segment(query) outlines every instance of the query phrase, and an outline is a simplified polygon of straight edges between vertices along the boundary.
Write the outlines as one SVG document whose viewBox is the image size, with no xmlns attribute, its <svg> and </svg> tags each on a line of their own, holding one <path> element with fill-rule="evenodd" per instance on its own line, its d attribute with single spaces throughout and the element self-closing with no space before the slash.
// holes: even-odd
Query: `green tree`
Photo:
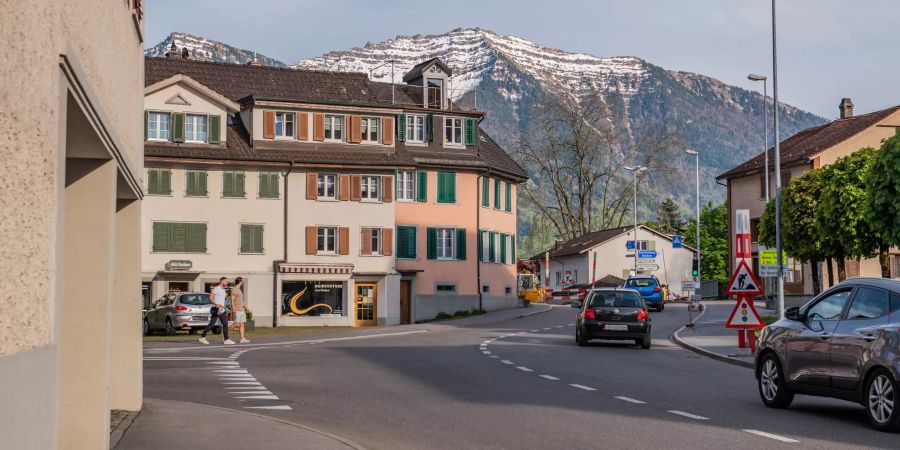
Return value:
<svg viewBox="0 0 900 450">
<path fill-rule="evenodd" d="M 882 240 L 879 247 L 879 257 L 883 277 L 890 277 L 890 264 L 888 250 L 890 246 L 900 246 L 900 129 L 896 135 L 886 140 L 872 158 L 871 167 L 865 179 L 867 193 L 865 205 L 867 219 L 872 229 Z"/>
<path fill-rule="evenodd" d="M 727 220 L 728 214 L 727 205 L 723 203 L 714 207 L 710 201 L 701 210 L 701 221 L 700 236 L 702 257 L 701 262 L 701 275 L 704 280 L 712 280 L 727 284 L 729 278 L 728 269 L 728 246 L 729 240 Z M 696 220 L 692 218 L 684 228 L 687 235 L 693 235 L 696 225 Z M 684 243 L 691 246 L 695 246 L 695 238 L 691 236 L 685 236 Z"/>
<path fill-rule="evenodd" d="M 656 224 L 657 230 L 663 233 L 672 235 L 679 234 L 684 234 L 686 224 L 679 211 L 679 206 L 672 197 L 668 197 L 658 205 Z"/>
</svg>

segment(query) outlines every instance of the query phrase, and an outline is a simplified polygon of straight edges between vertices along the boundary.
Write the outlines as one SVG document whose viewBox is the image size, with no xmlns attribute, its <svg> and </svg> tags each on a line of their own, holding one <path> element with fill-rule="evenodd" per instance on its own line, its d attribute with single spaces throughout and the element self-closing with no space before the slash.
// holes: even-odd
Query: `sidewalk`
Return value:
<svg viewBox="0 0 900 450">
<path fill-rule="evenodd" d="M 254 448 L 263 448 L 268 450 L 321 449 L 361 449 L 358 445 L 326 433 L 285 421 L 255 414 L 197 404 L 153 399 L 145 399 L 142 411 L 138 414 L 117 443 L 111 442 L 115 450 L 157 450 L 161 448 L 186 448 L 228 450 L 244 450 Z"/>
<path fill-rule="evenodd" d="M 689 328 L 683 327 L 672 334 L 672 340 L 677 344 L 690 350 L 721 361 L 751 368 L 754 368 L 754 355 L 747 349 L 739 349 L 737 338 L 737 330 L 725 328 L 724 324 L 728 318 L 735 304 L 735 300 L 726 300 L 724 301 L 703 301 L 704 309 L 701 315 L 695 319 L 695 328 Z M 764 302 L 755 302 L 754 305 L 761 316 L 774 313 L 774 311 L 766 310 Z"/>
</svg>

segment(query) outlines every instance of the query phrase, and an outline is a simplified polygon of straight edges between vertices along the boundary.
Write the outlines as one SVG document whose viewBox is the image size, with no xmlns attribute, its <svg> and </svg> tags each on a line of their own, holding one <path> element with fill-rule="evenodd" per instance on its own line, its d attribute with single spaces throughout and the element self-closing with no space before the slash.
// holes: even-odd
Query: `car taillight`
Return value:
<svg viewBox="0 0 900 450">
<path fill-rule="evenodd" d="M 586 319 L 595 319 L 595 313 L 593 309 L 591 308 L 589 308 L 585 310 L 583 317 Z"/>
<path fill-rule="evenodd" d="M 660 288 L 658 287 L 654 287 L 653 292 L 660 292 Z"/>
<path fill-rule="evenodd" d="M 646 310 L 640 309 L 637 313 L 637 320 L 642 321 L 644 321 L 648 319 L 648 314 Z"/>
<path fill-rule="evenodd" d="M 181 311 L 187 311 L 188 309 L 187 307 L 182 305 L 179 305 L 175 307 L 176 310 Z"/>
</svg>

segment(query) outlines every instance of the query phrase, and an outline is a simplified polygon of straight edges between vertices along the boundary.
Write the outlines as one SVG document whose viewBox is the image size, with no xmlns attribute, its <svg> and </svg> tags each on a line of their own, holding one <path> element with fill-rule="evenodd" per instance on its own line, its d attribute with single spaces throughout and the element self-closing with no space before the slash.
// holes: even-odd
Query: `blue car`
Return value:
<svg viewBox="0 0 900 450">
<path fill-rule="evenodd" d="M 659 311 L 663 311 L 665 306 L 665 300 L 663 294 L 664 290 L 656 277 L 652 276 L 637 276 L 629 278 L 625 283 L 624 287 L 638 291 L 641 295 L 647 307 Z"/>
</svg>

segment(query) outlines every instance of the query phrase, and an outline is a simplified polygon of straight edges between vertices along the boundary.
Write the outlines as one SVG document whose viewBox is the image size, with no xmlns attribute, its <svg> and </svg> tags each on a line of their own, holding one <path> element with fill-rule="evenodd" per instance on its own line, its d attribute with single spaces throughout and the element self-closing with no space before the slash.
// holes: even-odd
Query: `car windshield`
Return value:
<svg viewBox="0 0 900 450">
<path fill-rule="evenodd" d="M 631 287 L 648 287 L 655 286 L 656 283 L 654 279 L 648 278 L 641 278 L 637 279 L 630 279 L 626 282 L 626 286 Z"/>
<path fill-rule="evenodd" d="M 629 307 L 642 308 L 643 306 L 640 296 L 633 292 L 593 292 L 589 301 L 589 306 L 593 308 L 602 307 Z"/>
<path fill-rule="evenodd" d="M 197 306 L 202 305 L 210 305 L 209 294 L 203 294 L 185 294 L 180 297 L 179 303 L 187 305 L 193 305 Z"/>
</svg>

